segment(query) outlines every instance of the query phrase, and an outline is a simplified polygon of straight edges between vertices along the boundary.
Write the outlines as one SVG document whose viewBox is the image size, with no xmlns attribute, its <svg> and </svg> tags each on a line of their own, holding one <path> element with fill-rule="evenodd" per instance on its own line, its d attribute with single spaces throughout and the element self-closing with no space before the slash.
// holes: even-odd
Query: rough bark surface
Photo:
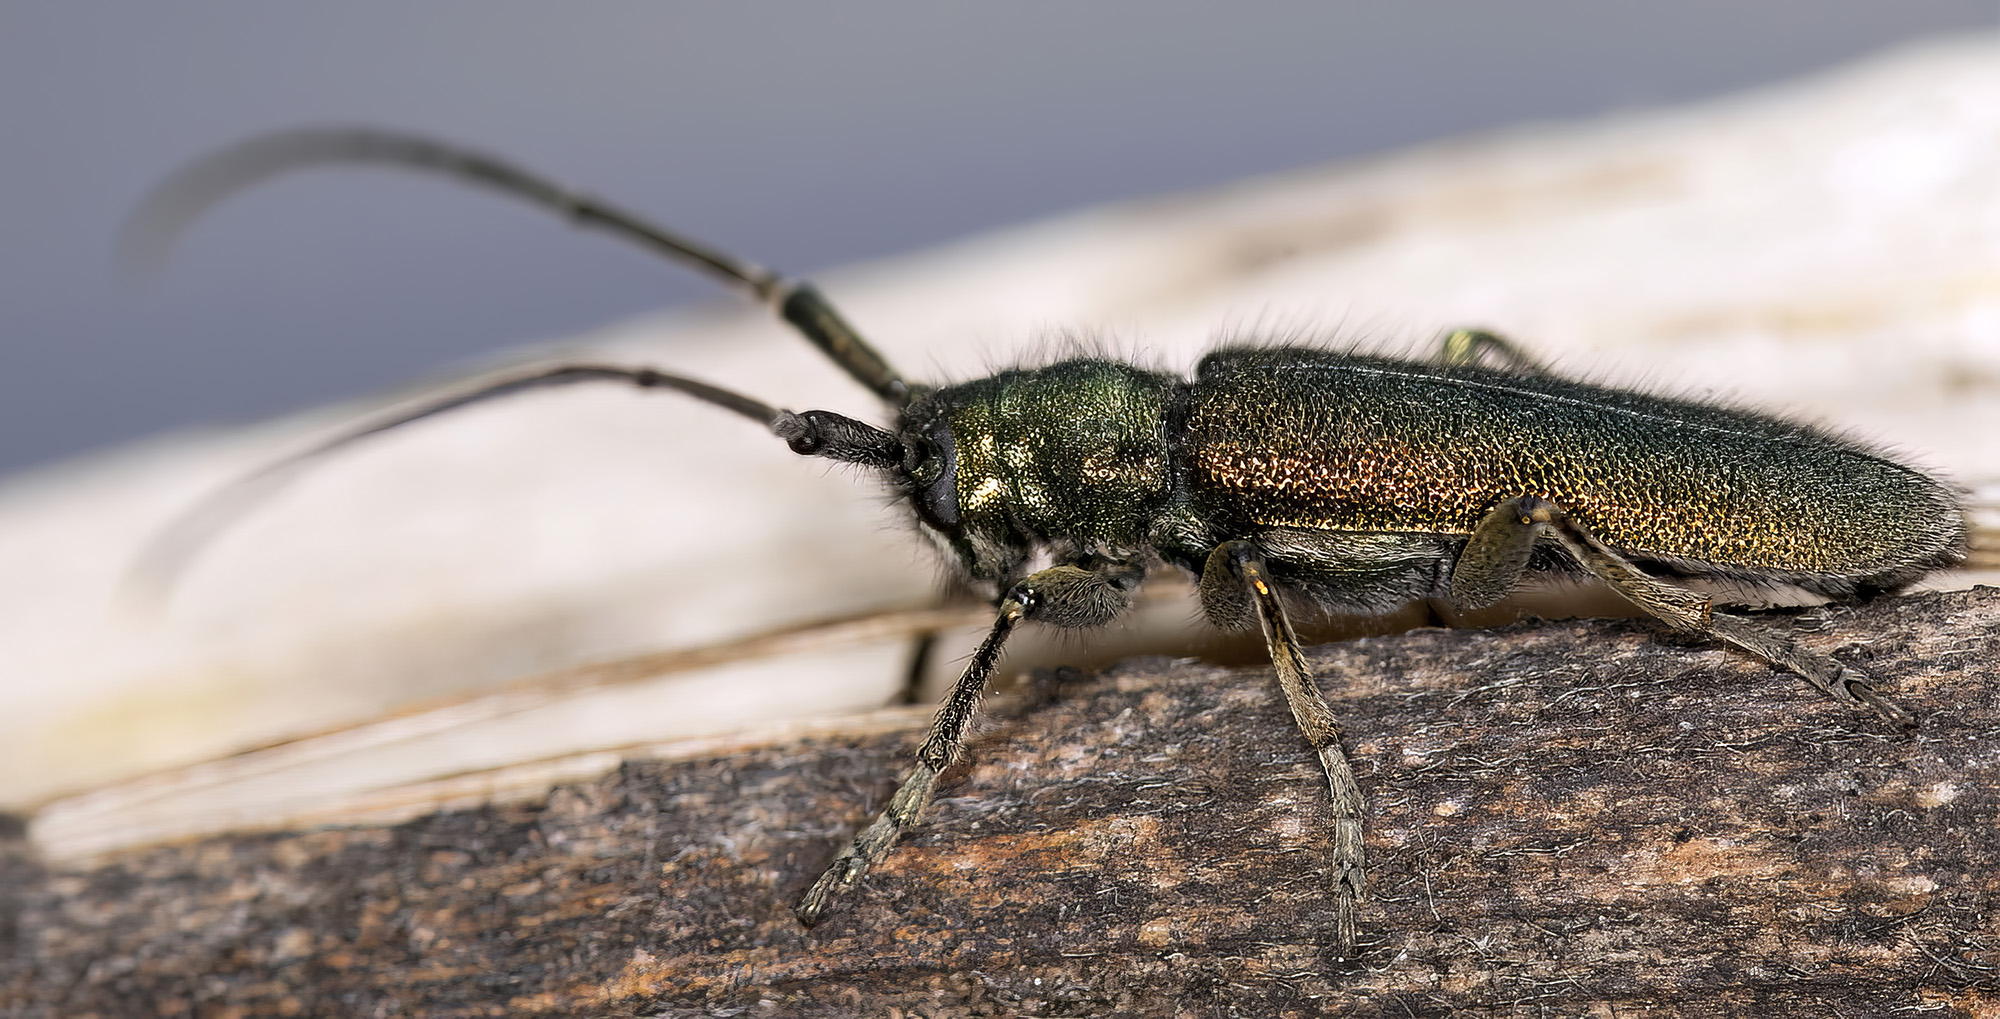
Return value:
<svg viewBox="0 0 2000 1019">
<path fill-rule="evenodd" d="M 924 1015 L 1632 1015 L 2000 1015 L 2000 591 L 1980 589 L 1773 616 L 1807 644 L 1863 666 L 1923 719 L 1913 734 L 1847 713 L 1798 682 L 1728 652 L 1670 640 L 1638 621 L 1576 621 L 1481 631 L 1426 630 L 1317 648 L 1313 654 L 1369 799 L 1370 894 L 1359 960 L 1332 957 L 1322 879 L 1324 784 L 1265 671 L 1142 659 L 1095 677 L 1059 675 L 1037 700 L 1000 700 L 924 824 L 822 928 L 801 931 L 787 906 L 891 789 L 919 733 L 755 747 L 709 760 L 633 762 L 600 780 L 560 789 L 545 804 L 445 813 L 398 826 L 220 838 L 123 855 L 80 874 L 48 871 L 17 836 L 0 846 L 0 1003 L 8 1015 Z"/>
</svg>

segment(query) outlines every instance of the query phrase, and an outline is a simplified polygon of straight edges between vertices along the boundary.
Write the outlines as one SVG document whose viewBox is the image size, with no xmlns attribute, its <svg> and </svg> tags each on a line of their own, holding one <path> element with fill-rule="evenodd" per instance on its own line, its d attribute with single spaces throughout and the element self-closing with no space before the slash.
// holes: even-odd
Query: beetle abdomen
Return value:
<svg viewBox="0 0 2000 1019">
<path fill-rule="evenodd" d="M 1501 500 L 1531 493 L 1557 503 L 1614 547 L 1632 556 L 1726 574 L 1761 574 L 1835 593 L 1897 586 L 1962 556 L 1966 527 L 1954 492 L 1928 475 L 1848 440 L 1764 415 L 1568 381 L 1467 366 L 1442 366 L 1292 348 L 1222 350 L 1205 359 L 1189 392 L 1181 449 L 1190 497 L 1216 522 L 1239 528 L 1278 527 L 1464 535 Z"/>
</svg>

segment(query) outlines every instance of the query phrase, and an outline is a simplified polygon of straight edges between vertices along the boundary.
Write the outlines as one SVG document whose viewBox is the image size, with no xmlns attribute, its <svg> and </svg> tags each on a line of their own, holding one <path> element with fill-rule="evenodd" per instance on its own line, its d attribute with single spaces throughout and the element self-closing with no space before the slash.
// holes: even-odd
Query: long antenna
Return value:
<svg viewBox="0 0 2000 1019">
<path fill-rule="evenodd" d="M 626 381 L 643 388 L 671 388 L 753 419 L 776 431 L 792 415 L 755 399 L 698 381 L 643 368 L 590 365 L 564 365 L 488 382 L 399 411 L 394 411 L 338 435 L 264 465 L 221 486 L 177 516 L 142 548 L 126 577 L 127 592 L 157 602 L 187 566 L 228 525 L 295 478 L 310 463 L 368 437 L 459 408 L 529 390 L 590 381 Z"/>
<path fill-rule="evenodd" d="M 386 166 L 429 172 L 481 186 L 553 211 L 580 227 L 608 232 L 739 289 L 776 312 L 858 382 L 892 406 L 906 406 L 912 389 L 811 284 L 789 280 L 762 266 L 729 255 L 654 224 L 637 215 L 498 158 L 444 142 L 372 128 L 319 128 L 290 131 L 253 138 L 213 153 L 179 170 L 152 191 L 127 225 L 121 245 L 124 260 L 141 268 L 155 267 L 189 225 L 216 204 L 265 180 L 301 169 L 344 163 Z"/>
<path fill-rule="evenodd" d="M 536 369 L 524 374 L 488 380 L 454 393 L 386 414 L 235 478 L 180 514 L 150 540 L 136 558 L 126 580 L 126 592 L 145 602 L 157 602 L 194 558 L 233 521 L 286 484 L 312 462 L 369 437 L 460 408 L 530 390 L 593 381 L 626 382 L 639 387 L 672 389 L 761 423 L 798 454 L 832 459 L 880 470 L 893 470 L 903 463 L 904 449 L 897 435 L 830 411 L 816 410 L 795 413 L 708 383 L 647 368 L 571 364 Z"/>
</svg>

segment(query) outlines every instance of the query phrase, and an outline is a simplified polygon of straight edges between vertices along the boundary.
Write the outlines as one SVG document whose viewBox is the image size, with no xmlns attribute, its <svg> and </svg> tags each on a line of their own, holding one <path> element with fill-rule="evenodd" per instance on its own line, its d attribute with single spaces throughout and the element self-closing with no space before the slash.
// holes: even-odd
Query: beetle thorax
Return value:
<svg viewBox="0 0 2000 1019">
<path fill-rule="evenodd" d="M 979 580 L 1009 580 L 1041 551 L 1064 555 L 1087 551 L 1114 554 L 1142 549 L 1149 526 L 1166 501 L 1171 483 L 1164 419 L 1178 380 L 1107 360 L 1069 360 L 1038 369 L 1007 371 L 986 379 L 938 390 L 912 405 L 904 419 L 904 440 L 926 448 L 912 474 L 912 496 L 924 525 L 944 539 L 967 572 Z"/>
</svg>

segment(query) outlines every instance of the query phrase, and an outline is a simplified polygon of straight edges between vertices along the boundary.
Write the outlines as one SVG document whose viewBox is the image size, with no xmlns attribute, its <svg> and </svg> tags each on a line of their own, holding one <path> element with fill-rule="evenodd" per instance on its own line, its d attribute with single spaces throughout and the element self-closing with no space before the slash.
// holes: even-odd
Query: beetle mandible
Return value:
<svg viewBox="0 0 2000 1019">
<path fill-rule="evenodd" d="M 1498 601 L 1530 575 L 1591 575 L 1671 629 L 1721 642 L 1798 676 L 1837 701 L 1908 727 L 1914 721 L 1860 673 L 1746 617 L 1721 612 L 1682 579 L 1717 580 L 1849 600 L 1895 590 L 1965 557 L 1968 524 L 1957 492 L 1921 470 L 1851 440 L 1761 413 L 1577 382 L 1550 372 L 1505 339 L 1473 329 L 1449 333 L 1436 359 L 1414 360 L 1295 346 L 1230 346 L 1210 352 L 1186 379 L 1106 358 L 1078 357 L 941 387 L 908 383 L 812 287 L 719 252 L 503 161 L 433 140 L 365 129 L 293 131 L 250 141 L 191 165 L 158 189 L 136 222 L 139 242 L 159 244 L 228 193 L 293 168 L 336 162 L 374 163 L 441 173 L 550 208 L 579 225 L 607 231 L 739 287 L 774 310 L 893 413 L 886 429 L 826 409 L 794 412 L 691 378 L 642 367 L 574 363 L 477 383 L 419 408 L 367 423 L 217 491 L 161 534 L 139 565 L 141 574 L 169 578 L 228 520 L 289 469 L 360 439 L 470 404 L 541 387 L 596 380 L 675 390 L 762 423 L 796 453 L 860 466 L 884 477 L 952 569 L 993 598 L 995 620 L 946 697 L 896 794 L 796 902 L 797 919 L 814 926 L 925 813 L 943 773 L 958 759 L 977 704 L 1010 635 L 1025 621 L 1070 628 L 1100 627 L 1126 612 L 1147 573 L 1170 566 L 1194 575 L 1207 619 L 1224 629 L 1260 628 L 1290 712 L 1324 768 L 1333 807 L 1329 876 L 1339 952 L 1352 956 L 1366 883 L 1363 794 L 1341 749 L 1341 729 L 1308 668 L 1291 620 L 1297 607 L 1376 614 L 1431 596 L 1470 610 Z"/>
</svg>

